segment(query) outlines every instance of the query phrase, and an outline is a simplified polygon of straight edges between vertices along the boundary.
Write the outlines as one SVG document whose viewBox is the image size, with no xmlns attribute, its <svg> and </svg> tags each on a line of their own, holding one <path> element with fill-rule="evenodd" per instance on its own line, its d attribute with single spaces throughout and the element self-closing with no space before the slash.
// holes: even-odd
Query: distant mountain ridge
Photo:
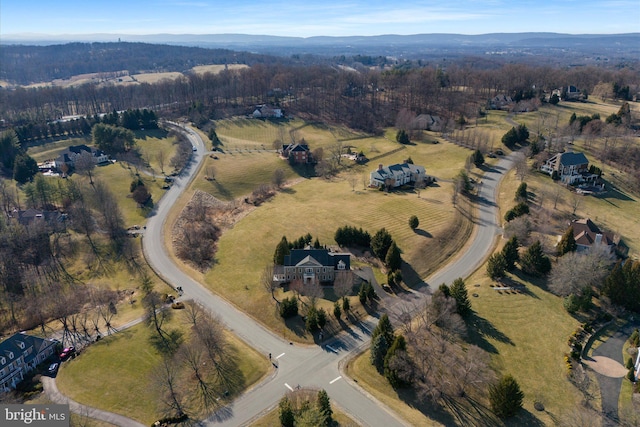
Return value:
<svg viewBox="0 0 640 427">
<path fill-rule="evenodd" d="M 492 33 L 476 35 L 469 35 L 449 33 L 431 33 L 407 35 L 345 36 L 323 36 L 301 37 L 239 34 L 158 34 L 140 35 L 118 34 L 53 35 L 37 34 L 7 34 L 2 36 L 1 44 L 34 44 L 38 45 L 74 42 L 113 42 L 120 41 L 171 44 L 190 46 L 204 46 L 217 45 L 217 47 L 251 45 L 264 45 L 268 46 L 283 45 L 289 46 L 348 45 L 414 44 L 427 43 L 437 45 L 460 44 L 486 45 L 499 44 L 535 45 L 555 41 L 566 43 L 577 43 L 587 41 L 601 43 L 621 42 L 630 43 L 640 42 L 640 33 L 606 34 L 582 34 L 576 35 L 560 33 L 538 32 L 527 32 L 523 33 Z"/>
</svg>

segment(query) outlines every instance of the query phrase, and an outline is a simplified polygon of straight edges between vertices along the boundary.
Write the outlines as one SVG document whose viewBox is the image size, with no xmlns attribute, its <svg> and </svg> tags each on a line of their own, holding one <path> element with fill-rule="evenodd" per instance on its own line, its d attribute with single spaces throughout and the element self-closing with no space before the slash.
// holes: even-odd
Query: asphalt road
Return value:
<svg viewBox="0 0 640 427">
<path fill-rule="evenodd" d="M 205 153 L 204 143 L 196 132 L 183 128 L 192 144 L 197 147 L 191 162 L 156 206 L 148 221 L 143 238 L 143 247 L 147 261 L 162 278 L 175 287 L 182 286 L 185 298 L 193 299 L 217 315 L 231 331 L 263 354 L 271 353 L 274 367 L 271 375 L 226 407 L 219 410 L 207 420 L 209 425 L 233 426 L 244 425 L 276 405 L 285 393 L 299 386 L 325 389 L 333 401 L 343 408 L 363 425 L 375 427 L 386 427 L 407 425 L 381 402 L 375 399 L 342 374 L 341 367 L 346 360 L 368 344 L 370 334 L 378 319 L 368 318 L 357 327 L 328 341 L 321 346 L 303 346 L 291 343 L 274 334 L 249 316 L 239 311 L 226 301 L 210 292 L 202 285 L 181 271 L 170 259 L 164 246 L 163 227 L 169 212 L 182 192 L 193 178 Z M 449 265 L 428 280 L 436 286 L 444 282 L 449 283 L 458 277 L 465 277 L 481 264 L 492 248 L 499 228 L 496 224 L 495 192 L 501 177 L 511 166 L 510 159 L 501 159 L 497 166 L 487 172 L 480 188 L 479 196 L 482 202 L 472 243 L 465 252 Z M 423 287 L 422 292 L 414 294 L 414 300 L 424 298 L 429 292 L 428 287 Z"/>
</svg>

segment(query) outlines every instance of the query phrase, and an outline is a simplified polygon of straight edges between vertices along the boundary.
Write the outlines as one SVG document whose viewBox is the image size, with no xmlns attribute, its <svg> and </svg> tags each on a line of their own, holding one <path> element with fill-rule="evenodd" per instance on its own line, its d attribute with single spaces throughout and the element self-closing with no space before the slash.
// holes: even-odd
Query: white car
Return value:
<svg viewBox="0 0 640 427">
<path fill-rule="evenodd" d="M 59 364 L 57 363 L 52 363 L 48 369 L 49 372 L 51 373 L 55 372 L 58 368 Z"/>
<path fill-rule="evenodd" d="M 192 149 L 194 152 L 197 151 L 197 147 L 196 146 L 192 146 Z"/>
</svg>

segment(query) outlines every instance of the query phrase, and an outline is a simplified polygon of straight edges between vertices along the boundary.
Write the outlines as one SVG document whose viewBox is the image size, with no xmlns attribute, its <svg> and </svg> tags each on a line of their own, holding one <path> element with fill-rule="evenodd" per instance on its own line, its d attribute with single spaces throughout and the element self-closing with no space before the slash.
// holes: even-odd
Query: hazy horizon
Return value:
<svg viewBox="0 0 640 427">
<path fill-rule="evenodd" d="M 298 37 L 331 36 L 366 36 L 431 34 L 436 33 L 474 35 L 497 33 L 548 32 L 568 34 L 615 34 L 640 32 L 640 9 L 638 0 L 590 0 L 578 2 L 570 0 L 509 1 L 503 0 L 464 0 L 446 5 L 432 0 L 420 1 L 400 0 L 391 5 L 382 0 L 356 0 L 346 1 L 328 0 L 321 4 L 313 4 L 279 0 L 264 4 L 242 0 L 223 2 L 216 0 L 170 0 L 129 2 L 122 0 L 89 3 L 72 0 L 59 3 L 41 0 L 25 2 L 4 0 L 0 5 L 0 37 L 17 37 L 53 38 L 94 35 L 192 35 L 237 34 Z"/>
</svg>

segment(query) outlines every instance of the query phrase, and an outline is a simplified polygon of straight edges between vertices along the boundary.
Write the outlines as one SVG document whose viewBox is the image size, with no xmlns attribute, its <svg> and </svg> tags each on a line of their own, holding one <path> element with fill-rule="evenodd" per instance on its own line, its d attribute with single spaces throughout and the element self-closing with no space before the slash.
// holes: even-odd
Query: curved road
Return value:
<svg viewBox="0 0 640 427">
<path fill-rule="evenodd" d="M 369 317 L 355 328 L 327 341 L 322 347 L 294 345 L 280 338 L 184 273 L 171 261 L 164 246 L 163 227 L 169 212 L 182 192 L 194 177 L 205 153 L 204 143 L 196 132 L 188 128 L 181 128 L 197 148 L 191 162 L 157 204 L 147 223 L 143 239 L 143 248 L 147 261 L 161 277 L 173 286 L 182 286 L 186 297 L 195 300 L 219 316 L 228 328 L 254 348 L 266 355 L 271 352 L 275 368 L 270 376 L 226 407 L 219 410 L 206 421 L 210 425 L 233 426 L 244 425 L 276 405 L 283 394 L 297 386 L 323 388 L 336 403 L 363 425 L 386 427 L 406 424 L 382 403 L 371 396 L 353 382 L 342 375 L 341 366 L 348 358 L 366 346 L 377 319 Z M 450 283 L 457 277 L 465 277 L 474 271 L 491 251 L 499 228 L 497 224 L 496 192 L 499 182 L 512 165 L 511 159 L 505 158 L 486 172 L 479 190 L 480 206 L 476 229 L 472 242 L 466 252 L 430 278 L 433 284 Z M 429 292 L 429 286 L 424 286 L 421 292 L 414 292 L 414 302 L 424 299 Z"/>
</svg>

